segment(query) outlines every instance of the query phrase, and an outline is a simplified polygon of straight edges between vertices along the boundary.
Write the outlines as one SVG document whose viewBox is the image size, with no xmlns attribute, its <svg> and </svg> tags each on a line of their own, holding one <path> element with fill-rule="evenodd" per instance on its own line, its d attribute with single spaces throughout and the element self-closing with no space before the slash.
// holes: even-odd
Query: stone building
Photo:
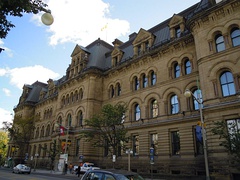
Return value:
<svg viewBox="0 0 240 180">
<path fill-rule="evenodd" d="M 129 36 L 129 40 L 125 42 L 115 39 L 112 46 L 99 38 L 87 46 L 76 45 L 71 55 L 71 63 L 67 69 L 66 74 L 61 79 L 55 80 L 50 79 L 46 84 L 37 81 L 31 85 L 25 85 L 18 105 L 14 108 L 15 118 L 19 117 L 23 118 L 34 116 L 34 124 L 35 128 L 28 145 L 28 156 L 38 160 L 37 166 L 49 162 L 49 150 L 53 144 L 61 147 L 62 153 L 68 154 L 68 162 L 77 164 L 81 161 L 91 161 L 103 168 L 113 167 L 112 155 L 103 149 L 95 148 L 88 142 L 79 138 L 79 132 L 85 129 L 84 119 L 88 119 L 95 113 L 99 112 L 102 106 L 106 104 L 115 104 L 123 102 L 127 104 L 128 109 L 125 115 L 124 125 L 128 129 L 128 133 L 131 137 L 128 146 L 133 152 L 131 156 L 131 170 L 142 174 L 151 172 L 157 176 L 171 174 L 195 176 L 205 176 L 206 168 L 203 145 L 203 138 L 199 138 L 197 125 L 201 124 L 201 108 L 203 115 L 204 125 L 207 137 L 207 157 L 210 176 L 219 179 L 230 179 L 238 176 L 239 171 L 231 162 L 232 157 L 226 149 L 218 144 L 222 141 L 211 132 L 214 122 L 224 120 L 228 122 L 239 122 L 240 118 L 240 0 L 235 0 L 201 0 L 200 2 L 147 30 L 142 27 L 137 33 L 133 33 Z M 128 156 L 125 151 L 121 149 L 114 164 L 115 168 L 128 169 Z M 56 129 L 56 123 L 68 128 L 61 136 Z M 154 146 L 154 164 L 150 165 L 149 149 Z M 190 90 L 194 96 L 187 98 L 183 95 L 186 89 Z M 57 156 L 55 163 L 62 159 Z M 14 146 L 10 141 L 9 146 Z M 198 97 L 199 103 L 194 97 Z M 8 151 L 9 157 L 12 151 Z"/>
</svg>

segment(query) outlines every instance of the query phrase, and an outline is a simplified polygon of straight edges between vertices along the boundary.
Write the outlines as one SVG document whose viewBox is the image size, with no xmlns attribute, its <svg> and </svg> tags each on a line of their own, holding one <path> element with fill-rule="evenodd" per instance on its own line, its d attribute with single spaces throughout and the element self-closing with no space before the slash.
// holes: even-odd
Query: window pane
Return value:
<svg viewBox="0 0 240 180">
<path fill-rule="evenodd" d="M 240 45 L 240 30 L 236 28 L 232 31 L 231 35 L 232 41 L 233 46 L 237 46 Z"/>
<path fill-rule="evenodd" d="M 216 41 L 216 48 L 217 52 L 219 52 L 225 50 L 225 48 L 224 39 L 222 35 L 217 35 L 216 38 L 215 43 Z"/>
<path fill-rule="evenodd" d="M 178 100 L 176 95 L 175 95 L 171 97 L 171 114 L 174 114 L 178 113 L 179 109 L 179 107 Z"/>
<path fill-rule="evenodd" d="M 141 114 L 140 108 L 138 104 L 136 105 L 135 106 L 135 119 L 134 117 L 135 121 L 136 121 L 140 120 Z"/>
<path fill-rule="evenodd" d="M 158 116 L 158 104 L 157 100 L 152 100 L 151 105 L 151 117 L 154 118 Z"/>
<path fill-rule="evenodd" d="M 185 63 L 185 72 L 186 74 L 190 74 L 192 69 L 191 68 L 191 64 L 189 60 L 188 59 Z"/>
<path fill-rule="evenodd" d="M 233 79 L 232 73 L 228 72 L 224 72 L 220 77 L 220 81 L 222 90 L 222 93 L 224 97 L 227 96 L 234 95 L 236 93 L 235 88 L 234 82 Z"/>
<path fill-rule="evenodd" d="M 178 78 L 180 75 L 180 68 L 178 64 L 175 64 L 174 67 L 175 78 Z"/>
<path fill-rule="evenodd" d="M 154 72 L 152 72 L 151 75 L 151 85 L 155 85 L 156 83 L 156 76 Z"/>
<path fill-rule="evenodd" d="M 179 155 L 180 153 L 180 140 L 179 131 L 173 131 L 175 132 L 171 132 L 171 136 L 172 146 L 172 155 Z"/>
</svg>

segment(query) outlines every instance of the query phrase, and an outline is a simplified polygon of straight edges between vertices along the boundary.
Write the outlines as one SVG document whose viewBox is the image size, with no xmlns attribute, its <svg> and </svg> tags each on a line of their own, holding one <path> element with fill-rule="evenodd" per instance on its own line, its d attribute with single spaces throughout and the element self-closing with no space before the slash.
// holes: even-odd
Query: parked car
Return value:
<svg viewBox="0 0 240 180">
<path fill-rule="evenodd" d="M 13 166 L 13 171 L 11 172 L 16 173 L 23 173 L 21 174 L 26 173 L 30 174 L 31 172 L 31 168 L 28 166 L 23 164 L 20 164 L 16 165 L 14 168 Z"/>
<path fill-rule="evenodd" d="M 101 169 L 93 164 L 95 163 L 85 162 L 81 167 L 81 173 L 84 173 L 89 170 L 92 170 Z"/>
<path fill-rule="evenodd" d="M 123 170 L 110 169 L 108 170 L 99 169 L 97 170 L 90 170 L 88 171 L 82 176 L 81 180 L 144 180 L 144 178 L 142 177 L 137 173 L 129 171 Z"/>
</svg>

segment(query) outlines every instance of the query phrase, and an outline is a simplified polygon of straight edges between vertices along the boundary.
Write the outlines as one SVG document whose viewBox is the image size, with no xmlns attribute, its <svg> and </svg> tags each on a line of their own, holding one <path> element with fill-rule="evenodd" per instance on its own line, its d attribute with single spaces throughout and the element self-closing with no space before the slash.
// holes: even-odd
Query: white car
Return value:
<svg viewBox="0 0 240 180">
<path fill-rule="evenodd" d="M 26 173 L 30 174 L 31 172 L 31 168 L 23 164 L 18 164 L 18 165 L 14 167 L 12 172 L 15 173 L 20 173 L 18 174 L 23 173 L 21 174 Z"/>
<path fill-rule="evenodd" d="M 93 164 L 95 163 L 91 163 L 87 162 L 85 163 L 81 166 L 81 172 L 85 173 L 86 171 L 90 170 L 94 170 L 101 169 Z"/>
</svg>

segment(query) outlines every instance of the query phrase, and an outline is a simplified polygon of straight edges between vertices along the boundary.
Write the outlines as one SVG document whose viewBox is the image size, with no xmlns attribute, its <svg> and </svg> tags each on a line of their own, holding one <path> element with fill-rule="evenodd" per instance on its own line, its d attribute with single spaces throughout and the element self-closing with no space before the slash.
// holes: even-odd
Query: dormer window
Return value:
<svg viewBox="0 0 240 180">
<path fill-rule="evenodd" d="M 148 51 L 149 49 L 149 42 L 147 42 L 149 41 L 145 42 L 145 51 Z"/>
<path fill-rule="evenodd" d="M 142 54 L 141 53 L 141 46 L 138 46 L 138 55 Z"/>
<path fill-rule="evenodd" d="M 113 57 L 113 66 L 116 66 L 118 64 L 118 60 L 117 57 Z"/>
<path fill-rule="evenodd" d="M 173 16 L 169 23 L 170 34 L 170 38 L 180 38 L 182 34 L 185 30 L 185 21 L 184 17 L 183 17 L 179 15 L 173 15 Z"/>
<path fill-rule="evenodd" d="M 178 38 L 181 36 L 181 31 L 180 26 L 179 26 L 175 28 L 175 37 Z"/>
</svg>

